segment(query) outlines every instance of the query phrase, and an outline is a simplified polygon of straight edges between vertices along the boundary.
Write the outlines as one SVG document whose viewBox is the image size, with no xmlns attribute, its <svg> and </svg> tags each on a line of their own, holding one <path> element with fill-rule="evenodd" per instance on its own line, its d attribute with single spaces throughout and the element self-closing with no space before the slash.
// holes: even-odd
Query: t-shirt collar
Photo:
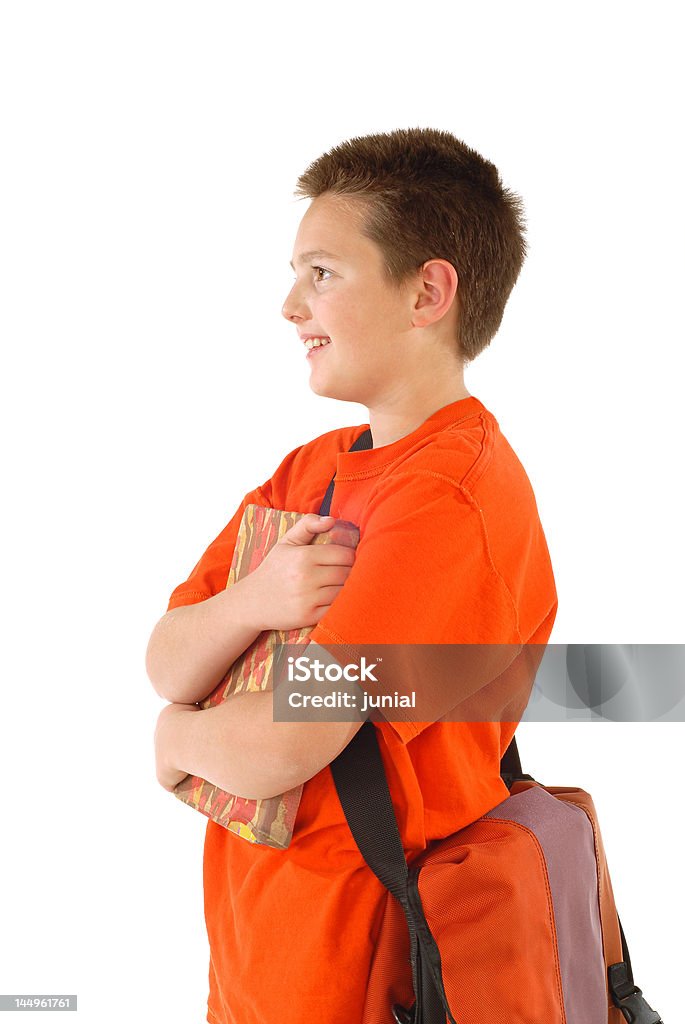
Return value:
<svg viewBox="0 0 685 1024">
<path fill-rule="evenodd" d="M 404 454 L 421 440 L 454 424 L 476 413 L 485 411 L 483 404 L 473 396 L 469 395 L 437 410 L 428 417 L 423 423 L 410 433 L 392 443 L 376 448 L 352 452 L 348 451 L 337 453 L 337 479 L 349 475 L 368 474 L 383 468 Z M 355 440 L 370 426 L 366 423 L 360 426 L 355 434 Z"/>
</svg>

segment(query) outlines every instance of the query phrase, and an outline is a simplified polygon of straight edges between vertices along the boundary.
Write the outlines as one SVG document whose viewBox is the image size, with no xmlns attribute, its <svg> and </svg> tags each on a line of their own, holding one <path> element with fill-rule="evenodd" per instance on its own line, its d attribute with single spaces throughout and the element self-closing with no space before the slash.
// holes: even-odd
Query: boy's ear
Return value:
<svg viewBox="0 0 685 1024">
<path fill-rule="evenodd" d="M 451 309 L 458 291 L 458 275 L 453 265 L 444 259 L 431 259 L 422 265 L 418 272 L 417 284 L 418 296 L 414 306 L 412 322 L 414 326 L 425 327 L 440 320 Z"/>
</svg>

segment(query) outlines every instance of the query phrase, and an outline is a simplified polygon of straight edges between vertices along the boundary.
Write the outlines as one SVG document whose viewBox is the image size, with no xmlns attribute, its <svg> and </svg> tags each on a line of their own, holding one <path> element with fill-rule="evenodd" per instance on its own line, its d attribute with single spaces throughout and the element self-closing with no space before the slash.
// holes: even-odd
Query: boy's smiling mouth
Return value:
<svg viewBox="0 0 685 1024">
<path fill-rule="evenodd" d="M 323 336 L 312 336 L 302 339 L 307 351 L 307 358 L 313 352 L 320 348 L 327 346 L 331 342 L 330 338 Z"/>
</svg>

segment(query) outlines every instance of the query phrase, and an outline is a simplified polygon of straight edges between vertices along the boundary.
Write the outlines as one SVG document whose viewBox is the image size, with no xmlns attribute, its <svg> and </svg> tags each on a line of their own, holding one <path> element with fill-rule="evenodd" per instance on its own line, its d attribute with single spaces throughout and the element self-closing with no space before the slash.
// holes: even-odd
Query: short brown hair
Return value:
<svg viewBox="0 0 685 1024">
<path fill-rule="evenodd" d="M 313 199 L 326 193 L 359 198 L 367 207 L 363 233 L 381 248 L 389 280 L 399 286 L 429 259 L 441 258 L 450 262 L 458 272 L 459 345 L 465 362 L 474 359 L 489 343 L 499 327 L 506 303 L 526 255 L 522 200 L 503 185 L 496 167 L 447 131 L 428 128 L 412 128 L 354 138 L 338 145 L 315 160 L 298 179 L 295 196 Z"/>
</svg>

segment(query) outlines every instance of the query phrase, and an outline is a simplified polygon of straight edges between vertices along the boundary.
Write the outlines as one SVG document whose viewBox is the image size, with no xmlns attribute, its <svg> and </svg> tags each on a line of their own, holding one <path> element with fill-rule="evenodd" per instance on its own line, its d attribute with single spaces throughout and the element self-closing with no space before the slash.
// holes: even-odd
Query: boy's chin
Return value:
<svg viewBox="0 0 685 1024">
<path fill-rule="evenodd" d="M 362 400 L 353 393 L 351 388 L 337 387 L 333 384 L 320 383 L 310 380 L 309 385 L 313 393 L 320 397 L 324 397 L 335 400 L 358 403 Z"/>
</svg>

